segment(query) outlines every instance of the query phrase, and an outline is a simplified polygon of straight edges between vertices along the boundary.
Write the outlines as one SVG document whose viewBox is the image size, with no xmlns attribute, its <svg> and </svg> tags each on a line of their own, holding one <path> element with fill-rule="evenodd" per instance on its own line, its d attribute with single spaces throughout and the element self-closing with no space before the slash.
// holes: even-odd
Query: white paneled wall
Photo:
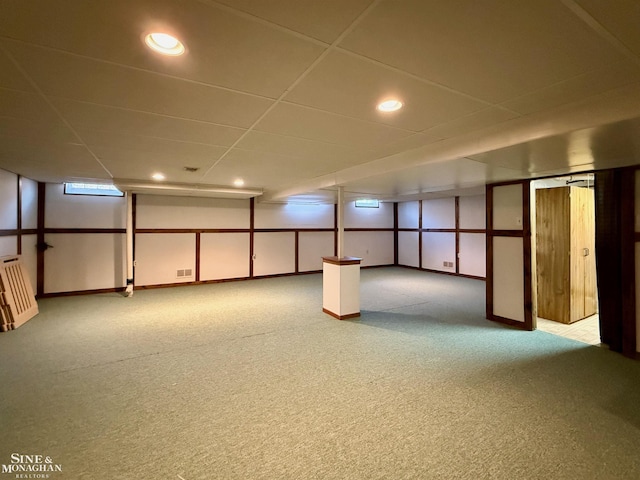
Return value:
<svg viewBox="0 0 640 480">
<path fill-rule="evenodd" d="M 498 230 L 521 230 L 523 227 L 522 221 L 523 205 L 523 198 L 522 185 L 518 184 L 495 187 L 493 191 L 493 229 Z"/>
<path fill-rule="evenodd" d="M 422 215 L 422 227 L 425 229 L 433 228 L 442 229 L 451 229 L 455 228 L 455 197 L 443 198 L 439 199 L 423 200 Z"/>
<path fill-rule="evenodd" d="M 459 273 L 466 275 L 481 277 L 486 277 L 486 238 L 485 234 L 479 233 L 460 233 L 459 240 Z"/>
<path fill-rule="evenodd" d="M 416 231 L 399 231 L 398 236 L 398 265 L 424 268 L 425 269 L 481 277 L 486 277 L 486 256 L 485 233 L 465 232 L 465 230 L 485 230 L 486 216 L 486 195 L 462 196 L 458 198 L 459 206 L 458 230 L 456 230 L 456 197 L 422 200 L 422 241 L 420 245 L 419 222 L 420 202 L 416 201 L 400 203 L 398 207 L 398 229 L 415 229 Z M 456 231 L 459 239 L 458 246 L 459 269 L 456 273 Z M 422 264 L 419 265 L 420 249 L 422 253 Z M 427 231 L 430 229 L 446 231 Z"/>
<path fill-rule="evenodd" d="M 456 241 L 455 233 L 425 232 L 422 235 L 422 268 L 444 272 L 455 273 Z M 455 229 L 455 197 L 437 199 L 423 200 L 422 209 L 422 225 L 423 229 Z M 443 262 L 448 262 L 446 267 Z"/>
<path fill-rule="evenodd" d="M 125 266 L 124 261 L 125 235 L 121 234 L 46 234 L 44 240 L 55 248 L 48 249 L 45 253 L 45 272 L 44 283 L 45 293 L 52 293 L 85 290 L 117 288 L 125 286 Z"/>
<path fill-rule="evenodd" d="M 17 236 L 12 235 L 8 236 L 0 236 L 0 256 L 13 255 L 17 254 Z"/>
<path fill-rule="evenodd" d="M 249 277 L 249 267 L 250 237 L 249 233 L 201 233 L 200 254 L 200 280 L 204 281 L 211 280 L 242 278 Z"/>
<path fill-rule="evenodd" d="M 414 229 L 419 227 L 419 201 L 413 201 L 411 202 L 403 202 L 398 204 L 398 227 L 402 229 L 403 228 L 409 228 Z"/>
<path fill-rule="evenodd" d="M 37 239 L 37 235 L 23 235 L 21 238 L 22 256 L 22 260 L 28 272 L 34 293 L 37 291 L 37 251 L 36 247 Z"/>
<path fill-rule="evenodd" d="M 22 210 L 22 229 L 37 229 L 37 182 L 25 178 L 21 178 L 22 188 L 21 186 L 22 194 L 22 200 L 21 204 Z"/>
<path fill-rule="evenodd" d="M 424 232 L 422 236 L 422 268 L 433 270 L 438 270 L 448 272 L 455 273 L 455 259 L 456 255 L 455 240 L 455 233 L 443 232 Z M 450 266 L 445 266 L 443 262 L 447 262 Z"/>
<path fill-rule="evenodd" d="M 524 282 L 523 259 L 523 237 L 493 237 L 493 249 L 494 253 L 493 262 L 493 311 L 494 315 L 513 320 L 524 322 Z"/>
<path fill-rule="evenodd" d="M 394 222 L 393 203 L 380 203 L 379 208 L 365 208 L 355 207 L 355 201 L 345 202 L 344 209 L 345 209 L 344 228 L 394 228 Z M 350 252 L 345 252 L 345 255 L 353 256 Z"/>
<path fill-rule="evenodd" d="M 135 275 L 135 284 L 139 286 L 190 282 L 195 281 L 195 266 L 196 250 L 195 233 L 145 233 L 135 235 L 135 256 L 136 260 Z M 191 269 L 192 275 L 188 277 L 178 277 L 178 270 Z"/>
<path fill-rule="evenodd" d="M 418 232 L 398 232 L 398 261 L 399 265 L 414 267 L 419 267 L 419 236 Z"/>
<path fill-rule="evenodd" d="M 345 232 L 345 255 L 362 258 L 361 266 L 393 265 L 394 261 L 394 235 L 392 231 L 373 232 L 359 231 L 353 232 Z"/>
<path fill-rule="evenodd" d="M 459 229 L 486 229 L 486 196 L 484 195 L 464 196 L 459 197 Z"/>
<path fill-rule="evenodd" d="M 138 195 L 136 199 L 136 229 L 143 229 L 245 229 L 249 229 L 250 215 L 249 200 L 239 200 L 150 195 Z"/>
<path fill-rule="evenodd" d="M 74 195 L 64 195 L 63 184 L 47 184 L 45 198 L 45 228 L 126 228 L 126 200 L 121 197 Z"/>
<path fill-rule="evenodd" d="M 0 229 L 12 230 L 17 228 L 17 176 L 14 174 L 0 169 Z"/>
<path fill-rule="evenodd" d="M 256 229 L 291 228 L 334 228 L 334 205 L 296 204 L 266 204 L 256 203 L 254 216 L 254 225 Z"/>
<path fill-rule="evenodd" d="M 317 271 L 321 271 L 323 267 L 322 257 L 334 255 L 334 232 L 299 232 L 299 272 Z"/>
<path fill-rule="evenodd" d="M 275 232 L 271 233 L 259 232 L 254 234 L 254 276 L 261 276 L 287 273 L 291 273 L 295 271 L 295 232 Z"/>
</svg>

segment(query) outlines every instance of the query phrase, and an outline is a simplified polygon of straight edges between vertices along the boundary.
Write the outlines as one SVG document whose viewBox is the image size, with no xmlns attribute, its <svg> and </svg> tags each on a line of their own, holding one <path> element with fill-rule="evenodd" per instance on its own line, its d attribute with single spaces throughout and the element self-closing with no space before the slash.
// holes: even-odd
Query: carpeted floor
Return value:
<svg viewBox="0 0 640 480">
<path fill-rule="evenodd" d="M 16 331 L 0 334 L 0 464 L 11 464 L 11 453 L 46 455 L 64 471 L 49 474 L 51 479 L 480 479 L 640 479 L 640 364 L 607 350 L 541 332 L 523 332 L 484 320 L 484 282 L 397 268 L 362 270 L 362 317 L 355 321 L 338 321 L 321 312 L 321 274 L 252 281 L 140 291 L 131 298 L 110 294 L 40 300 L 40 314 Z M 13 474 L 0 474 L 0 479 L 17 477 Z"/>
</svg>

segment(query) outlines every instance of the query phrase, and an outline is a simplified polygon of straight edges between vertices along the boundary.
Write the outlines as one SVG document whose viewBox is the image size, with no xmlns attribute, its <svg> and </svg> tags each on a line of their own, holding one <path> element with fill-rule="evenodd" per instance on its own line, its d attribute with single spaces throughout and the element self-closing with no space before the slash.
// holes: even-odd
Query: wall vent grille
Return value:
<svg viewBox="0 0 640 480">
<path fill-rule="evenodd" d="M 16 329 L 38 313 L 38 307 L 29 278 L 28 273 L 21 260 L 20 256 L 7 256 L 5 257 L 0 257 L 0 331 L 4 332 Z"/>
<path fill-rule="evenodd" d="M 190 269 L 178 269 L 176 274 L 177 278 L 181 278 L 192 277 L 193 275 L 193 270 L 189 268 Z"/>
</svg>

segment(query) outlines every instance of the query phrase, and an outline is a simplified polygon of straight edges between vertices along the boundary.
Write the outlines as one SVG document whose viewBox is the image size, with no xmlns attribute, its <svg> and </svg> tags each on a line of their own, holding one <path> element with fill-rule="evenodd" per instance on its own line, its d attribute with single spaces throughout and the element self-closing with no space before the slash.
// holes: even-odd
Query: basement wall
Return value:
<svg viewBox="0 0 640 480">
<path fill-rule="evenodd" d="M 37 183 L 31 180 L 0 169 L 0 256 L 20 254 L 27 269 L 34 292 L 36 291 L 37 271 L 36 229 L 37 225 Z"/>
<path fill-rule="evenodd" d="M 453 197 L 400 203 L 398 207 L 398 261 L 400 265 L 419 268 L 426 270 L 483 278 L 486 274 L 485 205 L 485 195 Z"/>
<path fill-rule="evenodd" d="M 135 203 L 135 287 L 160 286 L 322 271 L 322 256 L 335 255 L 335 205 L 254 204 L 251 224 L 252 201 L 184 197 L 137 195 Z M 102 197 L 64 194 L 62 184 L 43 184 L 44 199 L 43 233 L 45 242 L 54 247 L 44 251 L 41 275 L 41 295 L 121 290 L 126 285 L 126 199 L 121 197 Z M 351 202 L 345 206 L 345 254 L 363 257 L 362 266 L 393 265 L 394 259 L 393 204 L 382 204 L 379 209 L 359 209 Z M 3 214 L 0 232 L 0 252 L 11 255 L 17 252 L 19 236 L 22 244 L 28 243 L 31 249 L 25 259 L 31 270 L 35 291 L 37 275 L 37 252 L 35 248 L 38 223 L 38 183 L 22 178 L 22 231 L 17 228 L 17 204 L 18 176 L 0 170 L 0 208 Z"/>
</svg>

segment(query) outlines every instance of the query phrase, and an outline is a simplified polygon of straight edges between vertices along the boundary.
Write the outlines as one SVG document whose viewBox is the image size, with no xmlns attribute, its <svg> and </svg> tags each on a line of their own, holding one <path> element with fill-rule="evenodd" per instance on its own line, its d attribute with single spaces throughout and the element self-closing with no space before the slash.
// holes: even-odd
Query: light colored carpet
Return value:
<svg viewBox="0 0 640 480">
<path fill-rule="evenodd" d="M 0 334 L 0 464 L 9 464 L 11 452 L 47 455 L 64 470 L 50 475 L 52 479 L 443 479 L 638 479 L 640 473 L 640 364 L 606 350 L 542 332 L 523 332 L 484 320 L 484 282 L 397 268 L 362 270 L 362 318 L 355 321 L 338 321 L 321 312 L 321 274 L 136 292 L 132 299 L 110 294 L 41 300 L 40 314 L 16 331 Z"/>
</svg>

